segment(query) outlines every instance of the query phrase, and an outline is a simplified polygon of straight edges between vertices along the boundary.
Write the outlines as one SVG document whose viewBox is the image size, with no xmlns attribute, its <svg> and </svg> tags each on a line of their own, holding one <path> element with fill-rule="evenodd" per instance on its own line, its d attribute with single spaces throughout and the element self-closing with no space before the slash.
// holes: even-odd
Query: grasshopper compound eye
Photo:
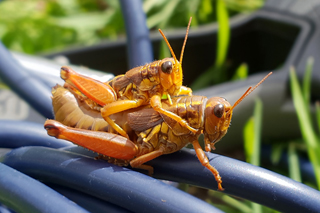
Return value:
<svg viewBox="0 0 320 213">
<path fill-rule="evenodd" d="M 215 105 L 215 106 L 213 110 L 215 116 L 219 118 L 221 118 L 223 116 L 224 112 L 224 105 L 222 104 L 219 104 Z"/>
<path fill-rule="evenodd" d="M 172 62 L 171 61 L 167 61 L 165 62 L 161 65 L 161 69 L 164 73 L 171 74 L 172 72 Z"/>
</svg>

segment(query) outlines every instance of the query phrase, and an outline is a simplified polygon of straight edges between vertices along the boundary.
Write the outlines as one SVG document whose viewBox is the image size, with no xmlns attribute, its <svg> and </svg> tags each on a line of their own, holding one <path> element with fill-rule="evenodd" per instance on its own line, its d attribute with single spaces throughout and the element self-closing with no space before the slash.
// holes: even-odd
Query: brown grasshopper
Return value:
<svg viewBox="0 0 320 213">
<path fill-rule="evenodd" d="M 186 122 L 178 116 L 162 107 L 161 98 L 165 95 L 167 96 L 169 101 L 171 102 L 171 96 L 186 95 L 191 95 L 192 91 L 190 88 L 182 86 L 183 73 L 182 72 L 182 64 L 183 54 L 188 34 L 191 21 L 191 18 L 190 18 L 185 38 L 180 57 L 180 63 L 177 59 L 167 39 L 161 30 L 159 29 L 171 52 L 173 58 L 167 58 L 150 63 L 130 70 L 123 75 L 116 76 L 115 78 L 108 82 L 104 83 L 98 81 L 77 73 L 69 67 L 65 66 L 61 67 L 61 78 L 65 80 L 68 84 L 84 95 L 91 108 L 101 108 L 101 113 L 103 118 L 120 134 L 125 137 L 129 138 L 125 130 L 124 130 L 110 118 L 110 115 L 118 113 L 129 109 L 136 108 L 143 105 L 151 105 L 153 109 L 162 114 L 169 116 L 194 133 L 197 133 L 198 130 L 193 128 Z"/>
<path fill-rule="evenodd" d="M 198 137 L 204 133 L 206 152 L 215 149 L 215 144 L 226 134 L 229 127 L 232 116 L 233 109 L 248 95 L 266 79 L 272 73 L 270 73 L 254 87 L 249 89 L 235 102 L 233 106 L 223 98 L 215 97 L 209 99 L 203 96 L 187 96 L 173 97 L 172 104 L 167 101 L 163 101 L 163 108 L 180 117 L 186 121 L 190 126 L 199 130 L 197 134 L 193 134 L 189 129 L 183 126 L 178 122 L 167 115 L 159 113 L 152 108 L 146 106 L 121 112 L 110 116 L 111 119 L 125 130 L 130 139 L 112 133 L 113 129 L 101 116 L 99 112 L 90 108 L 77 94 L 57 85 L 53 90 L 53 106 L 56 120 L 47 120 L 44 125 L 49 135 L 61 139 L 66 139 L 78 145 L 98 153 L 103 156 L 108 156 L 110 161 L 120 165 L 125 165 L 129 163 L 133 168 L 139 168 L 148 170 L 151 175 L 153 172 L 153 167 L 143 164 L 161 155 L 175 152 L 179 150 L 189 143 L 191 143 L 196 151 L 197 156 L 202 165 L 209 169 L 213 174 L 218 184 L 218 189 L 223 190 L 221 178 L 218 171 L 214 167 L 210 165 L 208 159 L 199 144 Z"/>
</svg>

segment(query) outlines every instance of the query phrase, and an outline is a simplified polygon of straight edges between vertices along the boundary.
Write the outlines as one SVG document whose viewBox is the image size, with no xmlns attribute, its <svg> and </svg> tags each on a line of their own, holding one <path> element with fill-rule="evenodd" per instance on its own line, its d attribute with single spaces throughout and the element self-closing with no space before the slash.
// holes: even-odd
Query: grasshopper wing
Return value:
<svg viewBox="0 0 320 213">
<path fill-rule="evenodd" d="M 128 117 L 128 123 L 131 128 L 135 131 L 141 132 L 153 127 L 163 122 L 163 118 L 161 116 L 158 112 L 151 108 L 146 108 L 135 112 L 129 113 L 127 119 Z"/>
</svg>

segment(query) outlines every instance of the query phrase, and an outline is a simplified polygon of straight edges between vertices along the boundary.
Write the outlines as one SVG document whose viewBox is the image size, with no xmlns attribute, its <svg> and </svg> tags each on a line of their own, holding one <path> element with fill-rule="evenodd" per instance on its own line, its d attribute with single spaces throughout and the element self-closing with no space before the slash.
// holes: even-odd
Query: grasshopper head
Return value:
<svg viewBox="0 0 320 213">
<path fill-rule="evenodd" d="M 192 18 L 192 16 L 189 21 L 186 34 L 182 48 L 180 58 L 180 63 L 177 59 L 170 44 L 167 39 L 163 32 L 159 29 L 160 34 L 162 35 L 165 41 L 168 46 L 173 57 L 174 58 L 167 58 L 163 59 L 160 63 L 160 78 L 161 84 L 165 90 L 169 92 L 169 94 L 174 94 L 176 90 L 179 90 L 182 85 L 183 74 L 182 73 L 182 62 L 184 50 L 186 43 L 190 26 Z"/>
<path fill-rule="evenodd" d="M 160 81 L 162 86 L 165 90 L 169 90 L 169 94 L 170 92 L 172 94 L 175 89 L 179 89 L 182 85 L 182 81 L 183 77 L 181 65 L 178 61 L 173 58 L 166 58 L 162 60 L 161 61 L 159 65 Z"/>
<path fill-rule="evenodd" d="M 204 132 L 206 151 L 210 151 L 211 149 L 215 150 L 214 144 L 218 142 L 227 132 L 228 128 L 229 128 L 232 116 L 232 107 L 228 101 L 226 101 L 226 99 L 218 97 L 213 97 L 208 100 L 206 105 L 205 112 Z"/>
<path fill-rule="evenodd" d="M 271 72 L 263 78 L 260 82 L 253 87 L 249 87 L 245 93 L 231 106 L 229 102 L 227 102 L 225 98 L 214 97 L 209 99 L 206 104 L 205 115 L 204 131 L 205 141 L 205 147 L 206 151 L 210 151 L 211 149 L 215 149 L 214 145 L 226 134 L 230 124 L 232 116 L 233 110 L 240 102 L 260 85 L 264 81 L 273 73 Z"/>
</svg>

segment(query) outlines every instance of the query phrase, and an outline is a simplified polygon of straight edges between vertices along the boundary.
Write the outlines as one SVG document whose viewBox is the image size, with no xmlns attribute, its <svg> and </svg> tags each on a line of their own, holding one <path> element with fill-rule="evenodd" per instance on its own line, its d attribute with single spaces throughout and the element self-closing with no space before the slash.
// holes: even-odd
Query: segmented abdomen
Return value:
<svg viewBox="0 0 320 213">
<path fill-rule="evenodd" d="M 67 126 L 84 129 L 90 130 L 103 131 L 108 131 L 108 124 L 105 120 L 101 118 L 100 112 L 92 110 L 93 109 L 88 108 L 84 102 L 76 99 L 74 95 L 68 90 L 57 84 L 52 90 L 52 102 L 55 118 L 58 121 Z"/>
</svg>

